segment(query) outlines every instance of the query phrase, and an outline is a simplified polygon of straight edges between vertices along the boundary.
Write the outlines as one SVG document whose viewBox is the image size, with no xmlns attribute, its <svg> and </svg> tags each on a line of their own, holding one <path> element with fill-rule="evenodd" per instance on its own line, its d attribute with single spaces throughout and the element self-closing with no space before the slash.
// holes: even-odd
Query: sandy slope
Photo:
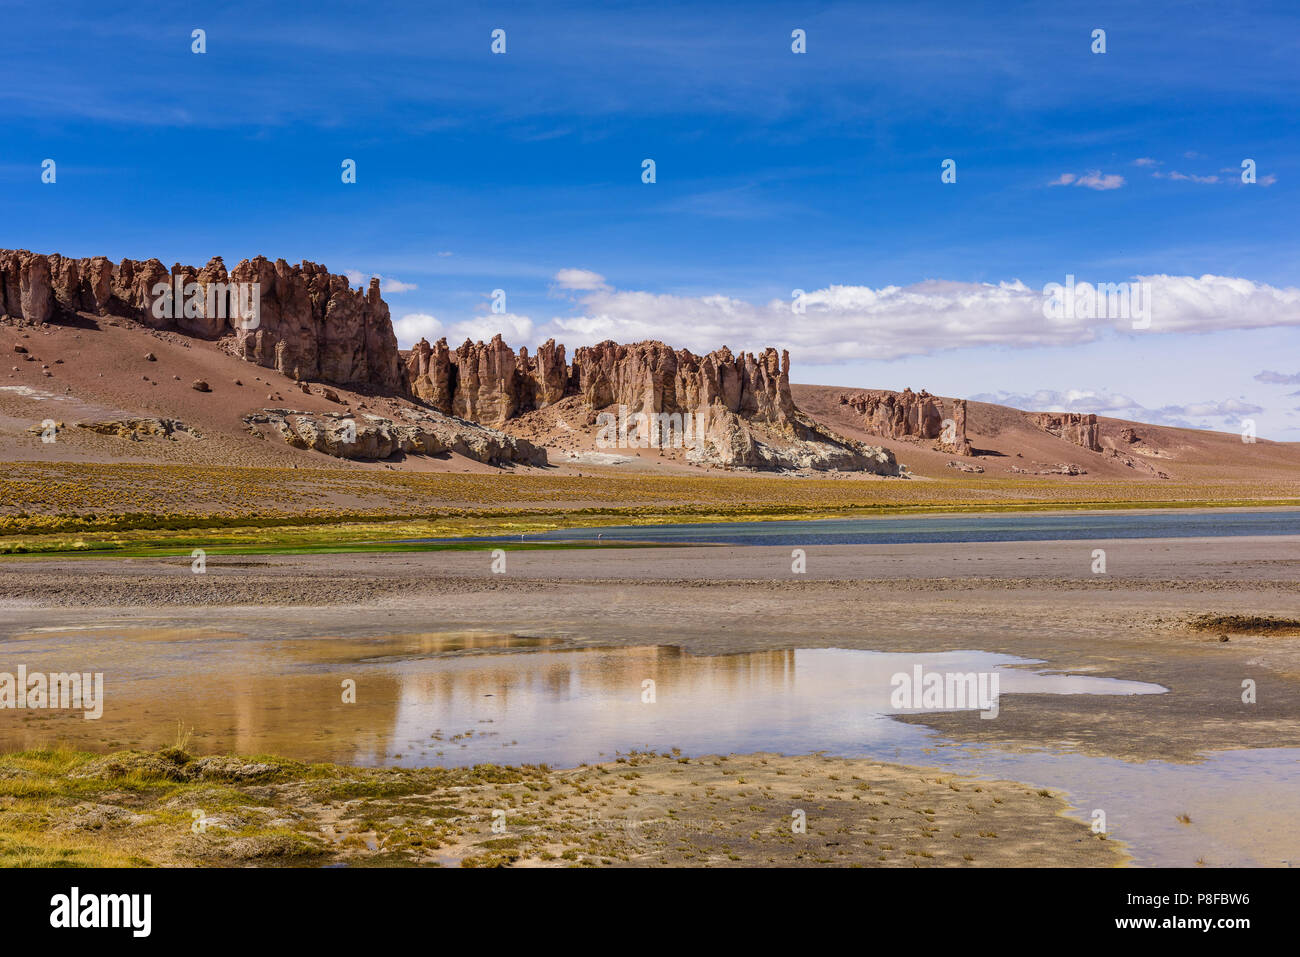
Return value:
<svg viewBox="0 0 1300 957">
<path fill-rule="evenodd" d="M 1300 466 L 1300 443 L 1278 443 L 1262 439 L 1245 444 L 1238 434 L 1156 426 L 1099 416 L 1102 452 L 1093 452 L 1059 438 L 1035 426 L 1027 414 L 1015 408 L 979 402 L 968 402 L 967 432 L 977 456 L 960 460 L 983 466 L 987 477 L 1010 476 L 1012 466 L 1033 471 L 1045 465 L 1078 464 L 1088 475 L 1051 477 L 1055 480 L 1075 483 L 1099 480 L 1161 481 L 1149 470 L 1127 466 L 1105 451 L 1112 449 L 1180 481 L 1241 480 L 1265 481 L 1294 479 Z M 946 465 L 958 457 L 933 450 L 933 441 L 886 439 L 863 431 L 861 415 L 838 402 L 839 394 L 855 390 L 832 386 L 792 385 L 792 394 L 798 407 L 846 436 L 887 447 L 917 475 L 959 479 L 962 474 Z M 1123 428 L 1133 428 L 1143 441 L 1135 444 L 1123 443 L 1119 435 Z"/>
<path fill-rule="evenodd" d="M 10 321 L 0 325 L 0 388 L 0 461 L 152 462 L 384 470 L 492 472 L 493 468 L 453 455 L 376 463 L 348 463 L 251 434 L 241 420 L 245 414 L 268 406 L 314 412 L 353 410 L 391 416 L 408 402 L 331 386 L 340 402 L 329 401 L 318 383 L 306 395 L 292 379 L 225 354 L 217 343 L 150 329 L 129 321 L 82 316 L 75 324 L 26 325 Z M 968 431 L 987 477 L 1011 477 L 1011 466 L 1033 470 L 1041 466 L 1074 463 L 1087 470 L 1087 476 L 1053 476 L 1048 481 L 1076 483 L 1100 479 L 1160 482 L 1152 473 L 1157 468 L 1176 480 L 1292 480 L 1300 470 L 1300 443 L 1242 443 L 1238 436 L 1103 420 L 1103 445 L 1114 446 L 1153 469 L 1132 468 L 1103 453 L 1089 452 L 1034 427 L 1023 412 L 995 405 L 970 403 Z M 553 467 L 545 473 L 560 475 L 603 469 L 697 475 L 706 470 L 686 462 L 683 450 L 598 449 L 589 414 L 574 398 L 511 422 L 507 431 L 548 447 Z M 954 457 L 931 450 L 931 443 L 889 440 L 864 432 L 857 413 L 838 404 L 839 387 L 794 386 L 797 406 L 844 435 L 890 448 L 916 475 L 961 480 L 966 474 L 946 466 Z M 131 416 L 177 418 L 200 433 L 202 438 L 131 440 L 69 428 L 49 445 L 26 430 L 47 419 L 68 423 Z M 1128 424 L 1137 429 L 1144 441 L 1135 447 L 1119 442 L 1119 430 Z M 209 382 L 212 392 L 197 392 L 191 385 L 199 379 Z"/>
</svg>

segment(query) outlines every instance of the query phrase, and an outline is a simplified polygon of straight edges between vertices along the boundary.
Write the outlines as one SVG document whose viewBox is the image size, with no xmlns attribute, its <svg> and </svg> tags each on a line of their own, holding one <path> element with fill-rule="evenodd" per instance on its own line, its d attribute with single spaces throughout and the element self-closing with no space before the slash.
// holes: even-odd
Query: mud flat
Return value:
<svg viewBox="0 0 1300 957">
<path fill-rule="evenodd" d="M 0 562 L 6 656 L 68 634 L 92 649 L 106 630 L 214 628 L 252 640 L 338 640 L 341 655 L 361 659 L 349 643 L 386 640 L 395 635 L 473 633 L 550 641 L 509 652 L 539 659 L 560 650 L 672 647 L 699 659 L 835 648 L 917 655 L 974 651 L 1032 660 L 1037 671 L 1159 685 L 1166 693 L 1123 695 L 1020 693 L 1005 696 L 996 721 L 963 710 L 884 718 L 930 736 L 930 748 L 870 756 L 878 763 L 931 767 L 925 774 L 1021 780 L 1065 798 L 1085 840 L 1089 815 L 1099 808 L 1127 826 L 1111 832 L 1131 845 L 1138 863 L 1275 864 L 1300 858 L 1293 794 L 1300 779 L 1300 629 L 1275 624 L 1300 621 L 1300 541 L 1288 536 L 1243 538 L 808 547 L 804 574 L 792 572 L 789 547 L 731 547 L 507 552 L 506 573 L 493 574 L 491 551 L 210 558 L 205 575 L 194 575 L 185 559 L 10 559 Z M 100 752 L 160 743 L 111 737 L 92 748 Z M 34 747 L 54 736 L 32 723 L 21 746 Z M 183 718 L 161 702 L 155 714 L 161 729 Z M 950 755 L 993 749 L 997 757 L 973 762 Z M 1107 574 L 1092 572 L 1096 547 L 1107 551 Z M 468 648 L 447 652 L 456 657 L 494 652 Z M 1035 851 L 1028 844 L 1017 863 L 1033 863 Z M 745 752 L 784 750 L 775 744 L 745 748 Z M 1244 700 L 1243 682 L 1251 682 L 1253 701 Z M 381 741 L 375 753 L 400 753 Z"/>
</svg>

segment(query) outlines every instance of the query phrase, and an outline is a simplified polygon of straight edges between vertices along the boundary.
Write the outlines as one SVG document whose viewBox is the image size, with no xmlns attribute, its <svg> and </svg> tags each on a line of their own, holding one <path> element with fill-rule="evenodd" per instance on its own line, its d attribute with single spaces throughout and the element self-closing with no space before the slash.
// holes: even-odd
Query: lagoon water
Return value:
<svg viewBox="0 0 1300 957">
<path fill-rule="evenodd" d="M 837 649 L 804 649 L 696 657 L 674 647 L 577 648 L 545 639 L 476 633 L 263 639 L 215 629 L 186 630 L 117 626 L 35 629 L 0 642 L 0 657 L 35 671 L 89 670 L 105 672 L 106 705 L 102 719 L 88 722 L 78 712 L 0 711 L 0 748 L 30 748 L 61 742 L 98 751 L 169 746 L 181 730 L 192 730 L 191 751 L 269 752 L 306 760 L 389 766 L 546 763 L 559 768 L 613 759 L 617 752 L 679 749 L 687 755 L 771 751 L 791 754 L 816 752 L 913 764 L 1067 790 L 1080 818 L 1104 809 L 1111 835 L 1130 842 L 1140 862 L 1188 865 L 1210 852 L 1214 864 L 1253 864 L 1300 860 L 1291 813 L 1300 776 L 1300 750 L 1282 749 L 1217 754 L 1197 765 L 1134 764 L 1067 751 L 1017 752 L 954 742 L 919 724 L 895 721 L 894 676 L 915 671 L 997 674 L 1002 708 L 1018 694 L 1163 694 L 1166 689 L 1147 683 L 1040 671 L 1039 662 L 980 651 L 913 654 Z M 356 703 L 343 703 L 343 681 L 356 681 Z M 1200 825 L 1194 831 L 1176 821 L 1187 813 Z"/>
<path fill-rule="evenodd" d="M 672 545 L 705 544 L 790 546 L 1030 541 L 1300 535 L 1300 508 L 1250 511 L 1127 511 L 990 514 L 969 513 L 922 517 L 892 517 L 790 521 L 764 521 L 579 528 L 524 535 L 523 541 L 593 541 L 668 544 Z M 520 541 L 521 536 L 499 536 L 482 541 Z"/>
</svg>

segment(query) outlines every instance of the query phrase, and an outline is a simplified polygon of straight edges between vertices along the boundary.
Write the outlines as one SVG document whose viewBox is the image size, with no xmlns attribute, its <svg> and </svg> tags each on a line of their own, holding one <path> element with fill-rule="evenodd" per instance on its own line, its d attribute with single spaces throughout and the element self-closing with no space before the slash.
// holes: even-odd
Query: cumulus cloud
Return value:
<svg viewBox="0 0 1300 957">
<path fill-rule="evenodd" d="M 1211 400 L 1183 405 L 1169 405 L 1154 409 L 1145 407 L 1130 396 L 1089 390 L 1040 390 L 1033 393 L 993 392 L 971 396 L 971 400 L 1000 404 L 1031 411 L 1095 413 L 1104 416 L 1165 426 L 1191 428 L 1238 427 L 1242 417 L 1264 412 L 1261 407 L 1240 399 Z"/>
<path fill-rule="evenodd" d="M 1150 307 L 1150 327 L 1135 330 L 1131 318 L 1089 318 L 1078 310 L 1049 319 L 1044 316 L 1045 293 L 1018 280 L 982 284 L 933 279 L 906 286 L 836 286 L 805 292 L 799 302 L 778 298 L 761 304 L 722 295 L 684 296 L 602 287 L 579 293 L 574 314 L 539 321 L 527 315 L 485 313 L 463 322 L 445 323 L 426 313 L 407 313 L 394 322 L 399 343 L 406 348 L 423 337 L 433 341 L 442 335 L 455 345 L 467 338 L 488 340 L 498 332 L 514 347 L 531 346 L 552 337 L 572 348 L 610 339 L 625 343 L 655 338 L 702 353 L 727 345 L 735 351 L 754 351 L 770 346 L 791 351 L 801 364 L 832 364 L 843 361 L 896 359 L 980 347 L 1055 347 L 1091 343 L 1110 333 L 1150 335 L 1300 326 L 1300 291 L 1233 277 L 1152 275 L 1133 277 L 1085 277 L 1097 282 L 1146 282 L 1141 301 Z"/>
<path fill-rule="evenodd" d="M 422 313 L 410 313 L 402 316 L 393 322 L 394 331 L 400 346 L 407 349 L 416 342 L 423 338 L 433 341 L 445 334 L 443 330 L 443 324 L 434 316 Z"/>
<path fill-rule="evenodd" d="M 555 282 L 563 289 L 578 291 L 591 291 L 606 288 L 605 277 L 593 271 L 573 268 L 566 268 L 558 271 L 554 277 Z"/>
<path fill-rule="evenodd" d="M 422 338 L 432 342 L 444 336 L 453 348 L 468 339 L 475 341 L 487 341 L 499 333 L 506 342 L 517 348 L 521 344 L 530 343 L 534 340 L 535 330 L 533 321 L 528 317 L 510 313 L 498 314 L 488 314 L 455 323 L 445 324 L 432 315 L 421 313 L 408 313 L 392 322 L 400 348 L 409 348 Z"/>
<path fill-rule="evenodd" d="M 1100 170 L 1090 170 L 1081 175 L 1070 173 L 1062 173 L 1057 179 L 1050 182 L 1051 186 L 1066 185 L 1080 186 L 1100 191 L 1118 189 L 1126 184 L 1125 178 L 1119 174 L 1102 174 Z"/>
<path fill-rule="evenodd" d="M 1255 380 L 1263 383 L 1285 385 L 1293 385 L 1300 384 L 1300 373 L 1294 374 L 1286 374 L 1268 370 L 1264 370 L 1254 376 Z"/>
<path fill-rule="evenodd" d="M 383 277 L 376 274 L 368 275 L 358 270 L 346 270 L 344 275 L 352 286 L 363 289 L 367 288 L 372 277 L 380 279 L 382 294 L 398 294 L 418 289 L 417 285 L 403 282 L 393 277 Z"/>
<path fill-rule="evenodd" d="M 1145 167 L 1149 167 L 1162 165 L 1161 161 L 1148 157 L 1141 157 L 1134 161 L 1135 165 Z"/>
<path fill-rule="evenodd" d="M 1175 332 L 1204 332 L 1300 324 L 1300 288 L 1281 289 L 1245 279 L 1215 276 L 1187 277 L 1158 275 L 1137 277 L 1093 277 L 1115 282 L 1138 280 L 1149 283 L 1150 328 L 1134 332 L 1131 319 L 1044 318 L 1044 292 L 1016 280 L 994 284 L 931 280 L 907 286 L 835 286 L 804 293 L 801 312 L 793 311 L 791 299 L 758 304 L 721 295 L 689 297 L 607 288 L 593 291 L 579 298 L 580 316 L 555 318 L 539 327 L 539 333 L 573 346 L 609 339 L 625 342 L 653 338 L 705 352 L 725 343 L 734 349 L 788 348 L 803 362 L 819 364 L 861 359 L 891 359 L 987 345 L 1021 347 L 1070 345 L 1094 341 L 1109 329 L 1144 335 Z"/>
</svg>

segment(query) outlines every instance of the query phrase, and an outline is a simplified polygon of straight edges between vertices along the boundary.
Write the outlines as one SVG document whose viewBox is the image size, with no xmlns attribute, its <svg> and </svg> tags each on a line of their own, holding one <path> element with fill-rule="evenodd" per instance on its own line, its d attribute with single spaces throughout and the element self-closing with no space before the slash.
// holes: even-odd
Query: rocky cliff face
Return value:
<svg viewBox="0 0 1300 957">
<path fill-rule="evenodd" d="M 1093 451 L 1101 451 L 1097 418 L 1096 414 L 1066 413 L 1052 413 L 1030 413 L 1032 419 L 1037 426 L 1052 434 L 1081 447 Z"/>
<path fill-rule="evenodd" d="M 624 345 L 609 341 L 576 350 L 569 364 L 564 347 L 550 340 L 530 356 L 526 348 L 515 352 L 497 336 L 487 343 L 466 341 L 453 352 L 444 340 L 420 343 L 403 359 L 376 279 L 363 292 L 319 264 L 253 258 L 228 271 L 219 257 L 202 268 L 177 264 L 168 269 L 158 260 L 110 262 L 105 256 L 80 259 L 0 249 L 0 313 L 38 324 L 82 315 L 111 316 L 214 341 L 231 354 L 301 381 L 320 380 L 363 391 L 417 398 L 442 414 L 497 430 L 514 418 L 578 395 L 592 413 L 614 407 L 631 416 L 690 417 L 694 441 L 688 457 L 697 462 L 756 468 L 866 469 L 897 474 L 892 454 L 836 436 L 795 409 L 789 386 L 789 355 L 772 350 L 734 355 L 726 347 L 701 356 L 654 341 Z M 363 439 L 354 454 L 407 445 L 422 448 L 446 442 L 430 428 L 408 424 L 362 427 Z M 308 447 L 329 446 L 328 429 L 303 425 L 313 435 L 301 439 Z M 484 452 L 491 459 L 530 461 L 531 449 Z"/>
<path fill-rule="evenodd" d="M 176 264 L 169 270 L 158 260 L 109 262 L 104 256 L 81 259 L 0 249 L 0 313 L 40 323 L 81 313 L 128 318 L 149 326 L 222 341 L 223 347 L 243 358 L 300 380 L 313 379 L 395 393 L 407 392 L 408 384 L 387 308 L 380 295 L 378 281 L 372 280 L 368 290 L 351 289 L 345 277 L 331 274 L 325 267 L 307 261 L 297 266 L 260 257 L 242 261 L 228 273 L 221 258 L 213 258 L 203 269 Z M 253 283 L 257 284 L 255 313 L 250 311 Z M 161 283 L 169 286 L 167 294 L 155 294 Z"/>
<path fill-rule="evenodd" d="M 945 418 L 943 401 L 923 390 L 917 394 L 906 388 L 901 393 L 875 390 L 840 394 L 840 405 L 847 405 L 864 416 L 865 430 L 874 434 L 896 439 L 911 438 L 938 440 L 935 447 L 940 450 L 962 455 L 973 455 L 973 449 L 966 435 L 967 402 L 963 399 L 953 400 L 949 415 Z"/>
<path fill-rule="evenodd" d="M 758 356 L 748 353 L 735 357 L 726 347 L 701 357 L 654 340 L 624 346 L 610 341 L 576 350 L 572 367 L 565 365 L 565 347 L 549 339 L 532 358 L 524 348 L 517 354 L 497 335 L 488 344 L 467 341 L 453 352 L 443 338 L 433 345 L 422 339 L 408 355 L 405 368 L 415 394 L 442 412 L 493 425 L 576 394 L 594 409 L 625 405 L 629 412 L 694 412 L 713 405 L 776 427 L 789 427 L 796 411 L 789 391 L 789 356 L 770 349 Z"/>
<path fill-rule="evenodd" d="M 496 335 L 488 344 L 467 341 L 453 352 L 443 339 L 432 345 L 423 340 L 407 355 L 406 372 L 414 393 L 439 411 L 498 428 L 515 417 L 577 395 L 592 413 L 610 409 L 637 420 L 631 439 L 658 445 L 659 436 L 641 433 L 670 419 L 680 429 L 683 417 L 691 417 L 689 460 L 733 467 L 843 469 L 898 474 L 891 454 L 835 435 L 802 416 L 795 407 L 789 389 L 789 354 L 774 351 L 736 356 L 724 347 L 701 357 L 654 340 L 626 345 L 608 341 L 575 350 L 571 366 L 565 362 L 565 347 L 549 340 L 532 356 L 523 348 L 517 354 Z"/>
</svg>

